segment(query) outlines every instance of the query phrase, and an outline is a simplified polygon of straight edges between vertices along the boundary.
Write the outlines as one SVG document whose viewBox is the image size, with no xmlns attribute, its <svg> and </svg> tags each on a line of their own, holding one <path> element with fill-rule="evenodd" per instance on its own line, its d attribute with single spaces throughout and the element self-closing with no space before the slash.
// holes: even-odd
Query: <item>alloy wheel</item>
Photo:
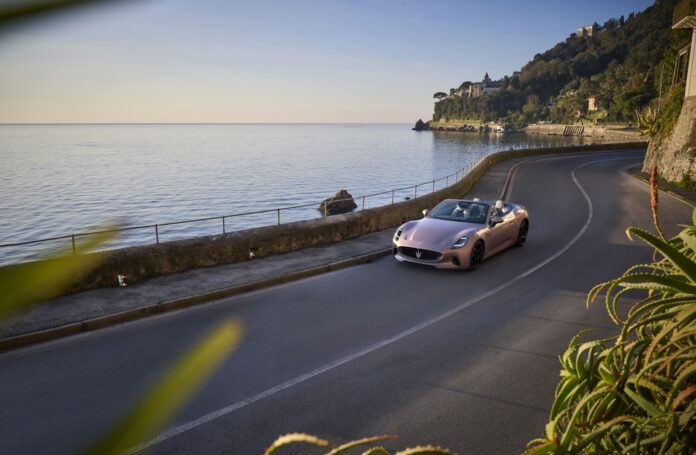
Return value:
<svg viewBox="0 0 696 455">
<path fill-rule="evenodd" d="M 483 261 L 485 249 L 483 242 L 479 240 L 473 247 L 470 259 L 470 265 L 469 270 L 475 270 L 480 266 Z"/>
<path fill-rule="evenodd" d="M 521 225 L 519 231 L 517 240 L 516 245 L 518 246 L 522 246 L 526 242 L 528 234 L 529 226 L 528 220 L 524 220 Z"/>
</svg>

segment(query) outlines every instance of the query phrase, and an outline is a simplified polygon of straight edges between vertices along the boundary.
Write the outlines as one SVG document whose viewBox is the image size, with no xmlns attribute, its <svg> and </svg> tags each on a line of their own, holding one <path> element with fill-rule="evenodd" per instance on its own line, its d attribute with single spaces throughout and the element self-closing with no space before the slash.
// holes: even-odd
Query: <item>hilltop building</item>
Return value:
<svg viewBox="0 0 696 455">
<path fill-rule="evenodd" d="M 576 33 L 578 37 L 590 37 L 592 36 L 599 31 L 599 26 L 595 22 L 595 24 L 584 26 L 577 29 L 577 33 Z"/>
<path fill-rule="evenodd" d="M 473 83 L 469 88 L 468 93 L 469 97 L 478 97 L 485 94 L 499 91 L 502 88 L 500 82 L 492 81 L 487 72 L 481 82 Z"/>
</svg>

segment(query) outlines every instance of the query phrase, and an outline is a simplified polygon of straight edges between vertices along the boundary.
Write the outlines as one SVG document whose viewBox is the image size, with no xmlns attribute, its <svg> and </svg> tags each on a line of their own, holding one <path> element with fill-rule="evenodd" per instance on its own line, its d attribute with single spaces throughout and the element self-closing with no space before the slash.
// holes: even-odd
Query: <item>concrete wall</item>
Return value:
<svg viewBox="0 0 696 455">
<path fill-rule="evenodd" d="M 555 124 L 533 124 L 526 126 L 523 130 L 526 134 L 541 135 L 557 135 L 562 136 L 564 133 L 567 125 Z"/>
<path fill-rule="evenodd" d="M 528 134 L 537 135 L 581 136 L 585 137 L 624 141 L 641 141 L 640 132 L 633 130 L 629 130 L 618 127 L 588 124 L 582 125 L 548 124 L 532 124 L 521 130 Z"/>
<path fill-rule="evenodd" d="M 444 128 L 446 131 L 448 128 L 452 128 L 456 129 L 461 127 L 470 126 L 477 128 L 481 125 L 481 122 L 477 120 L 450 120 L 446 121 L 442 121 L 438 122 L 430 121 L 430 129 L 436 130 L 439 128 Z"/>
<path fill-rule="evenodd" d="M 570 136 L 585 137 L 621 141 L 642 141 L 639 131 L 624 128 L 616 125 L 594 125 L 590 124 L 580 125 L 554 124 L 531 124 L 519 131 L 531 135 Z M 474 120 L 450 120 L 438 122 L 430 122 L 430 130 L 437 130 L 441 128 L 445 130 L 455 130 L 461 127 L 468 126 L 473 126 L 477 128 L 481 125 L 481 122 Z"/>
<path fill-rule="evenodd" d="M 124 274 L 131 283 L 147 278 L 193 269 L 249 260 L 249 251 L 255 248 L 255 256 L 259 257 L 298 250 L 304 248 L 333 243 L 389 228 L 394 228 L 408 220 L 420 218 L 422 210 L 431 208 L 444 199 L 462 197 L 486 171 L 491 165 L 507 159 L 542 154 L 568 153 L 645 147 L 644 142 L 619 144 L 505 151 L 487 157 L 464 178 L 452 186 L 421 197 L 387 206 L 320 219 L 296 222 L 209 236 L 88 254 L 100 264 L 85 277 L 76 277 L 67 293 L 117 285 L 117 274 Z M 0 273 L 12 268 L 26 267 L 26 263 L 0 267 Z"/>
<path fill-rule="evenodd" d="M 673 182 L 681 182 L 686 179 L 696 183 L 696 96 L 685 98 L 679 118 L 670 136 L 665 138 L 657 137 L 651 141 L 643 168 L 644 172 L 651 172 L 653 166 L 657 165 L 659 176 Z"/>
</svg>

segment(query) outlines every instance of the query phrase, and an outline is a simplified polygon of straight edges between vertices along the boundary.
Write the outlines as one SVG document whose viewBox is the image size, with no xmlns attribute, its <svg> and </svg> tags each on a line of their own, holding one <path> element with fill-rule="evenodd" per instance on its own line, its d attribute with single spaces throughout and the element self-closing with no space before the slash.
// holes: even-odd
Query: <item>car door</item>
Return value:
<svg viewBox="0 0 696 455">
<path fill-rule="evenodd" d="M 517 216 L 514 212 L 513 208 L 515 208 L 510 204 L 504 204 L 503 215 L 503 221 L 505 240 L 504 242 L 507 244 L 513 244 L 517 239 L 518 231 L 517 224 Z"/>
<path fill-rule="evenodd" d="M 496 212 L 496 208 L 491 207 L 488 215 L 487 222 L 488 226 L 486 240 L 486 249 L 489 254 L 494 254 L 499 251 L 505 241 L 506 237 L 505 230 L 503 224 L 505 223 L 498 223 L 493 226 L 491 224 L 491 218 Z"/>
<path fill-rule="evenodd" d="M 490 217 L 496 214 L 502 218 L 502 222 L 498 223 L 494 226 L 489 228 L 491 231 L 489 243 L 491 253 L 494 253 L 509 245 L 515 237 L 515 216 L 513 210 L 501 211 L 497 211 L 496 207 L 491 207 L 491 212 L 489 216 L 489 227 L 490 225 Z"/>
</svg>

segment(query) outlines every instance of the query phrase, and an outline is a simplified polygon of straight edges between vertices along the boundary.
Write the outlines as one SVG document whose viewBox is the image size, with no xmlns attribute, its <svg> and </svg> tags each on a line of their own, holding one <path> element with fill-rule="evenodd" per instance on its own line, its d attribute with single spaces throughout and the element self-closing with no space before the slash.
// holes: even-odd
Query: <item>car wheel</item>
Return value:
<svg viewBox="0 0 696 455">
<path fill-rule="evenodd" d="M 483 261 L 485 253 L 485 247 L 484 242 L 480 240 L 475 243 L 472 249 L 470 260 L 469 270 L 475 270 L 480 266 Z"/>
<path fill-rule="evenodd" d="M 527 219 L 523 220 L 520 226 L 516 243 L 516 246 L 520 246 L 524 245 L 527 239 L 529 228 L 529 224 Z"/>
</svg>

